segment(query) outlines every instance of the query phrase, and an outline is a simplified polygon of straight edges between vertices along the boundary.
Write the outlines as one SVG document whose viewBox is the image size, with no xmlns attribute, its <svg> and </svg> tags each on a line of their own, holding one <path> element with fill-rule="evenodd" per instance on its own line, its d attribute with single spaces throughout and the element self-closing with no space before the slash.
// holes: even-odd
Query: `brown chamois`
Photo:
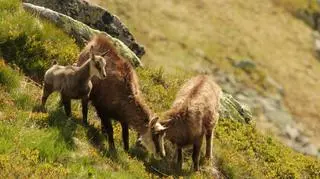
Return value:
<svg viewBox="0 0 320 179">
<path fill-rule="evenodd" d="M 218 112 L 221 90 L 211 77 L 203 75 L 199 75 L 186 82 L 179 91 L 173 104 L 171 109 L 166 112 L 166 120 L 160 122 L 162 126 L 162 130 L 153 129 L 152 137 L 160 140 L 156 142 L 160 150 L 150 152 L 160 152 L 164 153 L 163 141 L 161 139 L 163 136 L 177 146 L 177 165 L 179 170 L 181 170 L 183 161 L 182 148 L 188 145 L 193 145 L 193 152 L 192 157 L 195 171 L 199 171 L 199 158 L 203 137 L 204 135 L 206 138 L 206 158 L 210 159 L 212 156 L 212 140 L 213 130 L 218 120 L 219 116 Z"/>
<path fill-rule="evenodd" d="M 78 65 L 82 65 L 89 55 L 89 47 L 92 46 L 95 53 L 100 53 L 109 50 L 108 56 L 111 58 L 106 63 L 107 78 L 103 80 L 92 79 L 93 87 L 90 95 L 90 99 L 96 110 L 99 117 L 100 117 L 102 125 L 102 130 L 107 133 L 107 136 L 110 150 L 115 150 L 113 134 L 113 129 L 111 119 L 114 119 L 120 122 L 122 127 L 122 135 L 124 147 L 126 151 L 129 149 L 129 136 L 128 127 L 130 127 L 140 134 L 145 134 L 148 130 L 148 124 L 153 114 L 143 100 L 139 87 L 137 75 L 131 64 L 120 56 L 112 43 L 111 39 L 103 34 L 100 34 L 93 37 L 93 38 L 82 51 L 78 60 Z"/>
<path fill-rule="evenodd" d="M 71 117 L 71 99 L 81 99 L 82 105 L 83 123 L 87 124 L 88 103 L 89 97 L 92 88 L 91 77 L 96 76 L 101 79 L 106 78 L 106 72 L 105 70 L 106 60 L 105 60 L 107 52 L 101 55 L 103 56 L 94 55 L 92 47 L 90 49 L 90 55 L 86 59 L 82 66 L 79 67 L 75 66 L 62 66 L 55 64 L 49 69 L 46 72 L 44 76 L 44 84 L 41 109 L 45 110 L 45 104 L 49 95 L 55 91 L 59 91 L 61 94 L 62 101 L 67 116 Z"/>
</svg>

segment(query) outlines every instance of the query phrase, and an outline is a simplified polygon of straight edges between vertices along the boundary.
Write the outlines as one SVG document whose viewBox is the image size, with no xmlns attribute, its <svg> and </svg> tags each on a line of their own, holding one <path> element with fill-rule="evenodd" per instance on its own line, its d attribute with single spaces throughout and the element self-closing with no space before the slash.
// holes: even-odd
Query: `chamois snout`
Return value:
<svg viewBox="0 0 320 179">
<path fill-rule="evenodd" d="M 156 117 L 150 121 L 148 128 L 148 131 L 144 134 L 142 134 L 138 140 L 138 142 L 142 144 L 147 150 L 148 151 L 152 153 L 156 159 L 160 159 L 160 157 L 165 157 L 166 155 L 165 149 L 164 146 L 164 140 L 165 132 L 166 128 L 159 123 L 158 120 L 160 118 Z"/>
</svg>

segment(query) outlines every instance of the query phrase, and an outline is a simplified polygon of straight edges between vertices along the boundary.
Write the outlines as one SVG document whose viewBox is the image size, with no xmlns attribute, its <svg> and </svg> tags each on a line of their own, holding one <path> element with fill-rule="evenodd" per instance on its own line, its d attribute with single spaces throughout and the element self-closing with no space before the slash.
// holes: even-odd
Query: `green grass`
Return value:
<svg viewBox="0 0 320 179">
<path fill-rule="evenodd" d="M 79 51 L 73 40 L 53 26 L 26 13 L 22 10 L 17 0 L 9 1 L 0 0 L 0 26 L 0 56 L 4 56 L 5 62 L 0 59 L 0 178 L 7 178 L 99 178 L 150 178 L 154 176 L 161 176 L 157 170 L 164 174 L 172 176 L 182 176 L 190 178 L 212 178 L 211 171 L 212 165 L 205 161 L 201 160 L 203 168 L 201 172 L 194 173 L 189 170 L 192 164 L 190 150 L 184 150 L 185 162 L 181 174 L 174 169 L 174 149 L 168 142 L 166 147 L 169 155 L 164 160 L 156 160 L 135 145 L 136 133 L 130 130 L 130 149 L 128 154 L 122 149 L 121 128 L 118 123 L 114 123 L 114 130 L 117 153 L 108 152 L 107 141 L 100 131 L 100 125 L 92 108 L 89 112 L 90 126 L 85 128 L 81 123 L 80 102 L 73 102 L 72 106 L 73 118 L 67 118 L 59 104 L 59 95 L 55 93 L 49 99 L 47 103 L 48 113 L 31 112 L 40 102 L 41 90 L 38 86 L 28 81 L 24 74 L 40 80 L 45 69 L 49 66 L 52 58 L 57 58 L 62 63 L 69 63 L 73 61 Z M 229 178 L 320 178 L 320 160 L 299 154 L 284 146 L 271 137 L 266 137 L 257 132 L 254 125 L 246 125 L 225 119 L 221 119 L 216 129 L 216 136 L 214 143 L 215 167 Z M 159 115 L 170 107 L 177 91 L 181 85 L 191 75 L 182 75 L 178 73 L 174 75 L 166 75 L 162 68 L 152 68 L 137 69 L 140 80 L 141 89 L 149 106 Z M 15 63 L 21 70 L 17 69 L 14 65 Z"/>
<path fill-rule="evenodd" d="M 59 107 L 59 95 L 55 94 L 48 99 L 48 114 L 31 112 L 32 107 L 36 107 L 40 100 L 39 96 L 32 96 L 40 93 L 41 89 L 31 83 L 24 83 L 24 78 L 18 73 L 13 73 L 22 85 L 10 87 L 8 91 L 4 86 L 0 88 L 1 96 L 7 96 L 10 102 L 4 102 L 0 111 L 5 115 L 0 118 L 1 135 L 0 140 L 0 164 L 2 177 L 47 177 L 51 178 L 62 177 L 76 178 L 81 177 L 112 178 L 147 178 L 153 175 L 161 175 L 182 176 L 194 178 L 200 177 L 211 178 L 210 169 L 213 165 L 201 159 L 202 172 L 194 173 L 189 170 L 192 166 L 190 149 L 184 151 L 185 161 L 182 172 L 176 172 L 174 161 L 174 149 L 168 142 L 166 146 L 169 155 L 164 160 L 156 160 L 139 148 L 135 147 L 136 133 L 130 130 L 130 149 L 128 154 L 122 149 L 121 128 L 118 123 L 114 123 L 115 140 L 118 152 L 113 154 L 108 151 L 107 143 L 99 128 L 99 123 L 95 119 L 94 111 L 90 110 L 89 117 L 91 125 L 87 128 L 82 126 L 79 102 L 73 102 L 72 109 L 74 116 L 69 119 L 65 116 L 63 108 Z M 216 137 L 214 141 L 215 168 L 219 170 L 226 176 L 230 178 L 314 178 L 320 177 L 320 163 L 317 159 L 297 153 L 270 137 L 263 136 L 255 129 L 254 124 L 248 125 L 225 119 L 221 119 L 216 129 Z M 139 69 L 143 93 L 149 105 L 159 113 L 167 110 L 178 87 L 185 80 L 163 75 L 161 70 Z M 32 101 L 31 106 L 27 108 L 21 107 L 21 103 L 13 99 L 20 95 L 25 96 Z M 11 91 L 24 91 L 28 88 L 28 92 L 15 93 Z M 2 65 L 8 71 L 12 70 L 9 66 Z"/>
<path fill-rule="evenodd" d="M 137 178 L 142 177 L 147 178 L 149 174 L 145 172 L 143 162 L 137 160 L 123 151 L 119 145 L 117 154 L 109 153 L 105 146 L 105 140 L 98 127 L 92 127 L 86 128 L 81 125 L 79 102 L 73 102 L 72 110 L 75 117 L 68 119 L 65 115 L 63 110 L 59 105 L 59 94 L 54 94 L 49 98 L 47 107 L 48 114 L 32 112 L 32 108 L 37 106 L 40 101 L 39 95 L 42 91 L 38 87 L 31 83 L 25 82 L 20 73 L 14 72 L 15 78 L 20 79 L 19 84 L 25 85 L 11 86 L 9 90 L 3 86 L 0 87 L 1 95 L 8 97 L 2 101 L 0 111 L 1 112 L 0 125 L 1 132 L 0 139 L 0 161 L 1 177 L 47 177 L 51 178 L 62 177 L 67 177 L 76 178 L 80 177 L 117 178 Z M 120 125 L 116 125 L 115 130 L 117 141 L 120 145 Z M 27 108 L 17 100 L 26 97 L 33 100 L 27 100 L 29 107 Z M 10 67 L 3 65 L 0 72 L 0 75 L 3 67 L 7 71 L 13 71 Z M 93 111 L 90 111 L 90 118 L 93 119 Z M 136 137 L 132 137 L 131 144 L 132 146 Z M 27 90 L 27 92 L 21 92 Z"/>
<path fill-rule="evenodd" d="M 51 24 L 44 21 L 41 21 L 37 18 L 25 12 L 21 6 L 20 0 L 12 0 L 8 1 L 4 0 L 0 0 L 1 9 L 0 10 L 0 18 L 1 16 L 0 25 L 1 26 L 0 33 L 0 54 L 7 62 L 18 65 L 24 72 L 37 81 L 41 80 L 45 70 L 52 65 L 52 61 L 56 60 L 61 64 L 69 64 L 74 61 L 75 61 L 79 52 L 79 48 L 75 45 L 74 40 L 55 27 Z"/>
<path fill-rule="evenodd" d="M 231 178 L 315 178 L 320 177 L 320 161 L 314 158 L 300 154 L 285 146 L 271 137 L 261 135 L 256 129 L 254 125 L 246 125 L 236 122 L 224 119 L 220 119 L 218 127 L 216 131 L 216 136 L 215 143 L 218 162 L 221 170 Z"/>
</svg>

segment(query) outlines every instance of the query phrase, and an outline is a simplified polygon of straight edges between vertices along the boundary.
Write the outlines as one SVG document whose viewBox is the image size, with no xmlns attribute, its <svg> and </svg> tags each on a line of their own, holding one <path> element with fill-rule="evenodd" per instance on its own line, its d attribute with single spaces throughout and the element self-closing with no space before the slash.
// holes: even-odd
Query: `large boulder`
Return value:
<svg viewBox="0 0 320 179">
<path fill-rule="evenodd" d="M 38 14 L 39 16 L 48 20 L 52 22 L 58 26 L 60 28 L 75 38 L 77 42 L 83 45 L 92 38 L 92 36 L 96 34 L 103 33 L 107 36 L 109 36 L 112 40 L 114 45 L 118 51 L 120 55 L 130 62 L 133 66 L 137 67 L 138 66 L 143 66 L 139 58 L 121 41 L 108 35 L 107 33 L 96 30 L 91 28 L 85 24 L 76 20 L 75 20 L 70 17 L 65 15 L 43 7 L 38 6 L 28 3 L 23 3 L 23 6 L 27 11 Z"/>
<path fill-rule="evenodd" d="M 247 123 L 248 124 L 252 122 L 252 114 L 250 110 L 246 105 L 239 103 L 236 99 L 232 97 L 232 95 L 225 93 L 223 93 L 221 97 L 220 103 L 221 105 L 219 111 L 220 109 L 220 117 L 229 119 L 243 123 Z"/>
<path fill-rule="evenodd" d="M 136 42 L 133 36 L 129 31 L 127 27 L 120 21 L 118 17 L 112 14 L 105 9 L 101 7 L 93 5 L 84 0 L 23 0 L 24 2 L 48 8 L 52 10 L 71 17 L 76 20 L 81 22 L 95 29 L 106 32 L 112 36 L 120 40 L 130 48 L 140 59 L 145 53 L 144 47 Z"/>
</svg>

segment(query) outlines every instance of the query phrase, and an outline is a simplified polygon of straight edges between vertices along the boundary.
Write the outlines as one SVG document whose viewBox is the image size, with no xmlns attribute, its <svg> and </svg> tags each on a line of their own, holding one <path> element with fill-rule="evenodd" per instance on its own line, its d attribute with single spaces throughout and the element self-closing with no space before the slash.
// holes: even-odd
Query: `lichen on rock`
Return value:
<svg viewBox="0 0 320 179">
<path fill-rule="evenodd" d="M 232 95 L 225 93 L 223 93 L 220 100 L 220 117 L 224 118 L 229 119 L 243 123 L 248 123 L 248 124 L 253 122 L 252 118 L 252 114 L 248 107 L 246 105 L 239 103 L 236 99 L 232 97 Z"/>
<path fill-rule="evenodd" d="M 140 59 L 122 42 L 119 39 L 112 37 L 108 34 L 104 32 L 90 28 L 90 27 L 83 23 L 73 19 L 70 17 L 65 15 L 46 8 L 38 6 L 28 3 L 23 3 L 23 6 L 26 10 L 36 14 L 43 18 L 44 18 L 52 22 L 67 33 L 75 38 L 77 43 L 81 46 L 83 46 L 91 39 L 93 35 L 102 33 L 111 38 L 116 48 L 121 56 L 130 61 L 131 64 L 136 67 L 140 66 L 144 66 L 143 65 Z"/>
<path fill-rule="evenodd" d="M 50 9 L 59 13 L 64 14 L 70 17 L 87 25 L 92 28 L 105 32 L 114 37 L 120 40 L 125 44 L 140 58 L 145 54 L 144 47 L 135 40 L 133 36 L 130 32 L 128 28 L 122 23 L 118 17 L 112 14 L 105 9 L 99 6 L 94 5 L 84 0 L 62 0 L 64 1 L 58 0 L 24 0 L 24 2 L 33 4 L 38 6 L 42 6 Z"/>
</svg>

